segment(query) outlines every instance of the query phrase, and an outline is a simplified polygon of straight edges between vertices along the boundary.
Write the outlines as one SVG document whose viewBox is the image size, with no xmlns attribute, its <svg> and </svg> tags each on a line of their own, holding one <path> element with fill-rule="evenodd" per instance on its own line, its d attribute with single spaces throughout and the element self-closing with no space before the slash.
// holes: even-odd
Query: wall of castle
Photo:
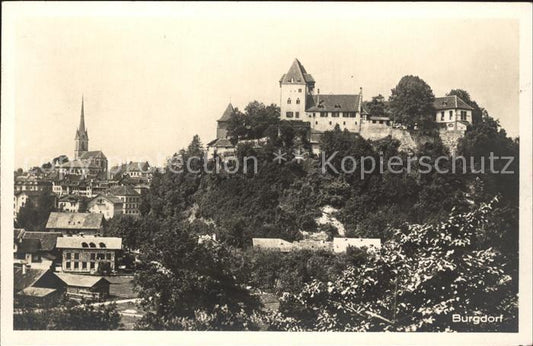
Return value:
<svg viewBox="0 0 533 346">
<path fill-rule="evenodd" d="M 443 130 L 438 131 L 442 142 L 448 149 L 450 153 L 450 155 L 456 155 L 457 153 L 457 147 L 460 137 L 461 139 L 464 135 L 465 130 L 458 130 L 452 131 L 443 129 Z"/>
</svg>

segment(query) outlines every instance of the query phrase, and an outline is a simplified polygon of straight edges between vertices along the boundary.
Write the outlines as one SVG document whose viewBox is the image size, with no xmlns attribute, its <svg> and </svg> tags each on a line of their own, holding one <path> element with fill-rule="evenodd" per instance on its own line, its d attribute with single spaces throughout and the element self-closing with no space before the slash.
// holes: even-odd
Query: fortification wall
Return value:
<svg viewBox="0 0 533 346">
<path fill-rule="evenodd" d="M 464 136 L 465 131 L 461 130 L 444 130 L 446 129 L 439 131 L 439 134 L 443 145 L 447 147 L 450 153 L 450 155 L 456 155 L 457 153 L 457 146 L 460 138 Z"/>
</svg>

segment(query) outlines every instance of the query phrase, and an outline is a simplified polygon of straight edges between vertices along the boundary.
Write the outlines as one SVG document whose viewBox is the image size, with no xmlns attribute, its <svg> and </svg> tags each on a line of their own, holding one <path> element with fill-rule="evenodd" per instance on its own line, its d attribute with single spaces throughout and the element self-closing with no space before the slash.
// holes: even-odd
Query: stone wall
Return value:
<svg viewBox="0 0 533 346">
<path fill-rule="evenodd" d="M 442 142 L 444 146 L 448 148 L 450 155 L 456 155 L 457 151 L 458 140 L 464 136 L 464 131 L 462 130 L 441 130 L 439 133 Z"/>
</svg>

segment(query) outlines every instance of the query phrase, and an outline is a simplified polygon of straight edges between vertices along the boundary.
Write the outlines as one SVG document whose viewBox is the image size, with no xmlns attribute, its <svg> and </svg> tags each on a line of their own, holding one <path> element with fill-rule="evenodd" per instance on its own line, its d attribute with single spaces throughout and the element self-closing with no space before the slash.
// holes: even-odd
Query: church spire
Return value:
<svg viewBox="0 0 533 346">
<path fill-rule="evenodd" d="M 81 132 L 85 132 L 84 112 L 84 98 L 82 94 L 82 98 L 81 111 L 80 124 L 78 130 Z"/>
<path fill-rule="evenodd" d="M 88 141 L 89 141 L 84 119 L 84 98 L 82 95 L 81 113 L 79 126 L 76 132 L 75 141 L 76 145 L 75 146 L 75 159 L 79 159 L 83 153 L 88 152 Z"/>
</svg>

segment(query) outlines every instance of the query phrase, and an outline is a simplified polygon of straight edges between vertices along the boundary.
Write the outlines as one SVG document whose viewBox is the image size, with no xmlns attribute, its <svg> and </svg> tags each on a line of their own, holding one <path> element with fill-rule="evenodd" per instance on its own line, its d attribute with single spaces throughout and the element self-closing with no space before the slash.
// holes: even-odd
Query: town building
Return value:
<svg viewBox="0 0 533 346">
<path fill-rule="evenodd" d="M 25 265 L 14 267 L 14 303 L 15 307 L 40 306 L 51 306 L 58 302 L 64 291 L 64 284 L 50 269 L 39 269 L 29 268 Z"/>
<path fill-rule="evenodd" d="M 217 121 L 216 139 L 212 141 L 207 144 L 207 151 L 208 157 L 213 157 L 218 156 L 224 158 L 224 157 L 233 155 L 235 152 L 235 146 L 232 144 L 228 135 L 228 127 L 231 117 L 235 110 L 232 104 L 229 103 L 222 115 Z"/>
<path fill-rule="evenodd" d="M 41 179 L 34 176 L 16 176 L 14 184 L 14 189 L 15 193 L 22 191 L 52 191 L 52 182 L 45 179 Z"/>
<path fill-rule="evenodd" d="M 98 300 L 106 298 L 109 296 L 110 288 L 110 283 L 107 279 L 100 277 L 81 275 L 62 273 L 57 273 L 56 276 L 63 282 L 66 287 L 65 295 L 68 297 L 75 300 Z"/>
<path fill-rule="evenodd" d="M 123 202 L 122 213 L 125 215 L 129 215 L 136 216 L 140 215 L 139 209 L 141 200 L 140 194 L 131 186 L 126 185 L 124 186 L 114 186 L 109 189 L 109 194 L 117 197 Z"/>
<path fill-rule="evenodd" d="M 57 238 L 56 248 L 62 252 L 61 256 L 62 260 L 61 270 L 64 272 L 93 274 L 97 273 L 99 269 L 111 272 L 115 271 L 117 255 L 122 249 L 122 239 L 115 237 L 72 236 L 72 237 Z"/>
<path fill-rule="evenodd" d="M 46 230 L 52 232 L 59 232 L 65 235 L 77 235 L 81 234 L 86 235 L 97 235 L 102 233 L 103 227 L 103 214 L 82 213 L 60 212 L 51 212 L 46 225 Z"/>
<path fill-rule="evenodd" d="M 130 178 L 136 178 L 138 182 L 145 182 L 149 183 L 152 177 L 153 171 L 152 167 L 150 166 L 148 162 L 129 162 L 116 166 L 112 167 L 109 172 L 111 179 L 115 179 L 120 178 L 126 176 Z"/>
<path fill-rule="evenodd" d="M 84 212 L 84 205 L 85 207 L 87 202 L 86 197 L 78 195 L 66 195 L 58 199 L 58 210 L 64 212 Z"/>
<path fill-rule="evenodd" d="M 55 260 L 59 257 L 59 253 L 56 248 L 57 239 L 63 235 L 57 232 L 32 232 L 21 229 L 15 229 L 14 250 L 14 263 L 16 264 L 25 265 L 33 269 L 49 269 L 53 268 Z"/>
<path fill-rule="evenodd" d="M 118 215 L 123 214 L 123 208 L 124 202 L 119 198 L 115 196 L 111 195 L 99 194 L 88 202 L 87 211 L 91 213 L 98 213 L 103 215 L 106 220 L 110 219 Z"/>
<path fill-rule="evenodd" d="M 305 250 L 316 251 L 326 251 L 338 253 L 346 252 L 349 247 L 360 248 L 375 248 L 379 249 L 381 246 L 381 240 L 372 238 L 335 238 L 331 241 L 312 239 L 304 239 L 299 241 L 291 242 L 278 238 L 252 238 L 253 249 L 286 252 Z"/>
<path fill-rule="evenodd" d="M 435 119 L 441 130 L 452 131 L 456 130 L 464 132 L 469 124 L 472 124 L 472 114 L 473 108 L 456 95 L 440 97 L 435 99 L 433 104 L 436 111 Z"/>
</svg>

